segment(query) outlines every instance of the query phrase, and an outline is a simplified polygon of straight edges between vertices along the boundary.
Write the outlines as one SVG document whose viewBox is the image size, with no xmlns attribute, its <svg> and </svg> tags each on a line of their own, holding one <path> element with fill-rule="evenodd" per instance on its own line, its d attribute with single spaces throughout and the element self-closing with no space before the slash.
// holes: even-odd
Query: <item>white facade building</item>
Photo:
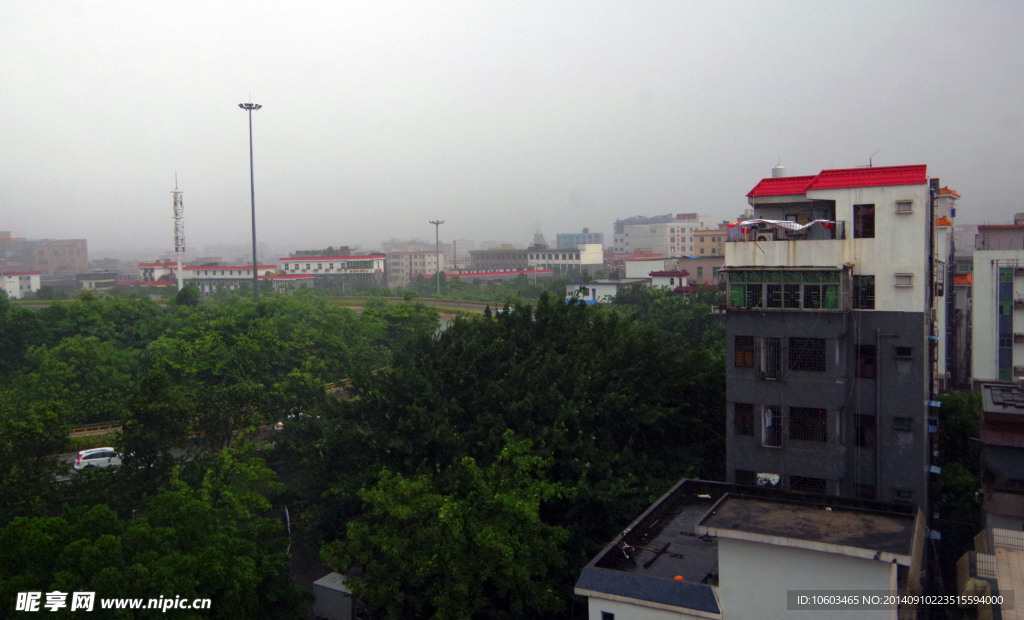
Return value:
<svg viewBox="0 0 1024 620">
<path fill-rule="evenodd" d="M 561 274 L 586 270 L 595 271 L 603 268 L 604 264 L 603 248 L 602 244 L 580 244 L 574 249 L 530 248 L 527 253 L 527 264 L 532 269 L 548 269 L 554 274 Z"/>
<path fill-rule="evenodd" d="M 390 288 L 398 288 L 410 286 L 413 277 L 420 276 L 428 276 L 433 277 L 437 271 L 446 271 L 446 262 L 444 253 L 433 251 L 421 250 L 423 251 L 395 251 L 386 253 L 386 285 Z"/>
<path fill-rule="evenodd" d="M 8 298 L 15 299 L 21 299 L 25 294 L 38 291 L 40 287 L 40 271 L 26 271 L 24 272 L 11 272 L 0 274 L 0 285 Z"/>
<path fill-rule="evenodd" d="M 644 251 L 668 257 L 694 254 L 696 249 L 695 232 L 709 228 L 712 219 L 709 215 L 687 214 L 678 214 L 674 221 L 652 223 L 626 224 L 621 227 L 622 231 L 616 231 L 614 237 L 614 252 L 621 254 L 634 254 Z"/>
</svg>

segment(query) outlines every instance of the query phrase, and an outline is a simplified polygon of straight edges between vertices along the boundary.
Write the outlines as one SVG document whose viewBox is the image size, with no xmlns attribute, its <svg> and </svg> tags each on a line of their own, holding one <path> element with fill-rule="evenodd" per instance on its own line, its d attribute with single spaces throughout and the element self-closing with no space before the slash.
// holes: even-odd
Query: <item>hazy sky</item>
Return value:
<svg viewBox="0 0 1024 620">
<path fill-rule="evenodd" d="M 214 243 L 250 242 L 248 124 L 239 103 L 251 100 L 265 107 L 253 115 L 258 239 L 276 249 L 349 244 L 372 248 L 384 239 L 435 236 L 428 219 L 441 217 L 441 239 L 469 238 L 527 243 L 538 229 L 549 238 L 586 227 L 610 235 L 615 218 L 694 211 L 729 220 L 746 208 L 745 194 L 780 161 L 794 175 L 862 165 L 920 164 L 962 194 L 959 221 L 1004 223 L 1024 207 L 1019 186 L 1024 157 L 1024 2 L 909 1 L 807 2 L 575 1 L 243 2 L 3 0 L 0 14 L 0 229 L 31 238 L 88 238 L 91 258 L 122 248 L 172 248 L 174 174 L 184 195 L 186 241 L 192 251 Z"/>
</svg>

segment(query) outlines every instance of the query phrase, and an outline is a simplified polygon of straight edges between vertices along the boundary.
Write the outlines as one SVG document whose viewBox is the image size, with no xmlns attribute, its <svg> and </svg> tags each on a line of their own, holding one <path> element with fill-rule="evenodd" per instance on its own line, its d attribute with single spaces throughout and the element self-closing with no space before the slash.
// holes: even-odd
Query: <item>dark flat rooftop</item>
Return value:
<svg viewBox="0 0 1024 620">
<path fill-rule="evenodd" d="M 702 521 L 700 530 L 722 537 L 761 541 L 771 544 L 812 548 L 843 554 L 839 547 L 859 550 L 858 557 L 879 552 L 905 557 L 908 563 L 913 551 L 916 520 L 914 516 L 823 505 L 727 494 Z"/>
<path fill-rule="evenodd" d="M 596 592 L 720 614 L 715 588 L 718 584 L 718 538 L 739 538 L 890 561 L 908 564 L 913 550 L 917 513 L 912 507 L 853 499 L 798 495 L 754 487 L 695 480 L 682 480 L 650 507 L 586 565 L 576 583 L 577 593 Z"/>
</svg>

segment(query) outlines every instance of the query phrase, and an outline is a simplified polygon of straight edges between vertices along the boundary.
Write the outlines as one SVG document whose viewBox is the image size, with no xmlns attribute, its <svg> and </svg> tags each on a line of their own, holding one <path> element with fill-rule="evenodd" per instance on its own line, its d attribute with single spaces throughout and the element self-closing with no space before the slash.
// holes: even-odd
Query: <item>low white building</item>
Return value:
<svg viewBox="0 0 1024 620">
<path fill-rule="evenodd" d="M 21 271 L 19 272 L 9 272 L 0 274 L 0 285 L 8 298 L 15 299 L 21 299 L 25 294 L 38 291 L 40 287 L 40 271 Z"/>
<path fill-rule="evenodd" d="M 632 288 L 649 286 L 650 278 L 634 278 L 630 279 L 610 280 L 593 280 L 584 283 L 566 284 L 566 298 L 570 299 L 580 292 L 580 288 L 585 288 L 587 293 L 580 297 L 588 303 L 610 303 L 621 290 Z"/>
<path fill-rule="evenodd" d="M 581 244 L 573 249 L 543 248 L 529 248 L 527 255 L 528 266 L 533 269 L 546 269 L 555 274 L 561 274 L 588 270 L 592 272 L 603 268 L 604 264 L 603 246 L 599 244 Z"/>
</svg>

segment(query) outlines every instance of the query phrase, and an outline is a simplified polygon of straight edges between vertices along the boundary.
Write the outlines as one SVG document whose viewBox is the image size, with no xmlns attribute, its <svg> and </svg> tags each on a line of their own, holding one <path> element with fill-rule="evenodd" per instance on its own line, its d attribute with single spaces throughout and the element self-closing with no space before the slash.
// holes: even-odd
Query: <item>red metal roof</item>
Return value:
<svg viewBox="0 0 1024 620">
<path fill-rule="evenodd" d="M 928 180 L 927 175 L 926 165 L 912 165 L 908 166 L 895 166 L 826 170 L 822 171 L 808 187 L 807 191 L 816 190 L 844 188 L 926 184 Z"/>
<path fill-rule="evenodd" d="M 906 166 L 893 166 L 824 170 L 815 176 L 764 178 L 748 194 L 748 196 L 771 196 L 804 194 L 808 191 L 845 188 L 924 184 L 928 182 L 926 165 L 910 165 Z"/>
<path fill-rule="evenodd" d="M 795 177 L 775 177 L 762 179 L 748 194 L 748 196 L 762 196 L 793 195 L 805 193 L 807 185 L 817 177 L 813 176 L 797 176 Z"/>
</svg>

